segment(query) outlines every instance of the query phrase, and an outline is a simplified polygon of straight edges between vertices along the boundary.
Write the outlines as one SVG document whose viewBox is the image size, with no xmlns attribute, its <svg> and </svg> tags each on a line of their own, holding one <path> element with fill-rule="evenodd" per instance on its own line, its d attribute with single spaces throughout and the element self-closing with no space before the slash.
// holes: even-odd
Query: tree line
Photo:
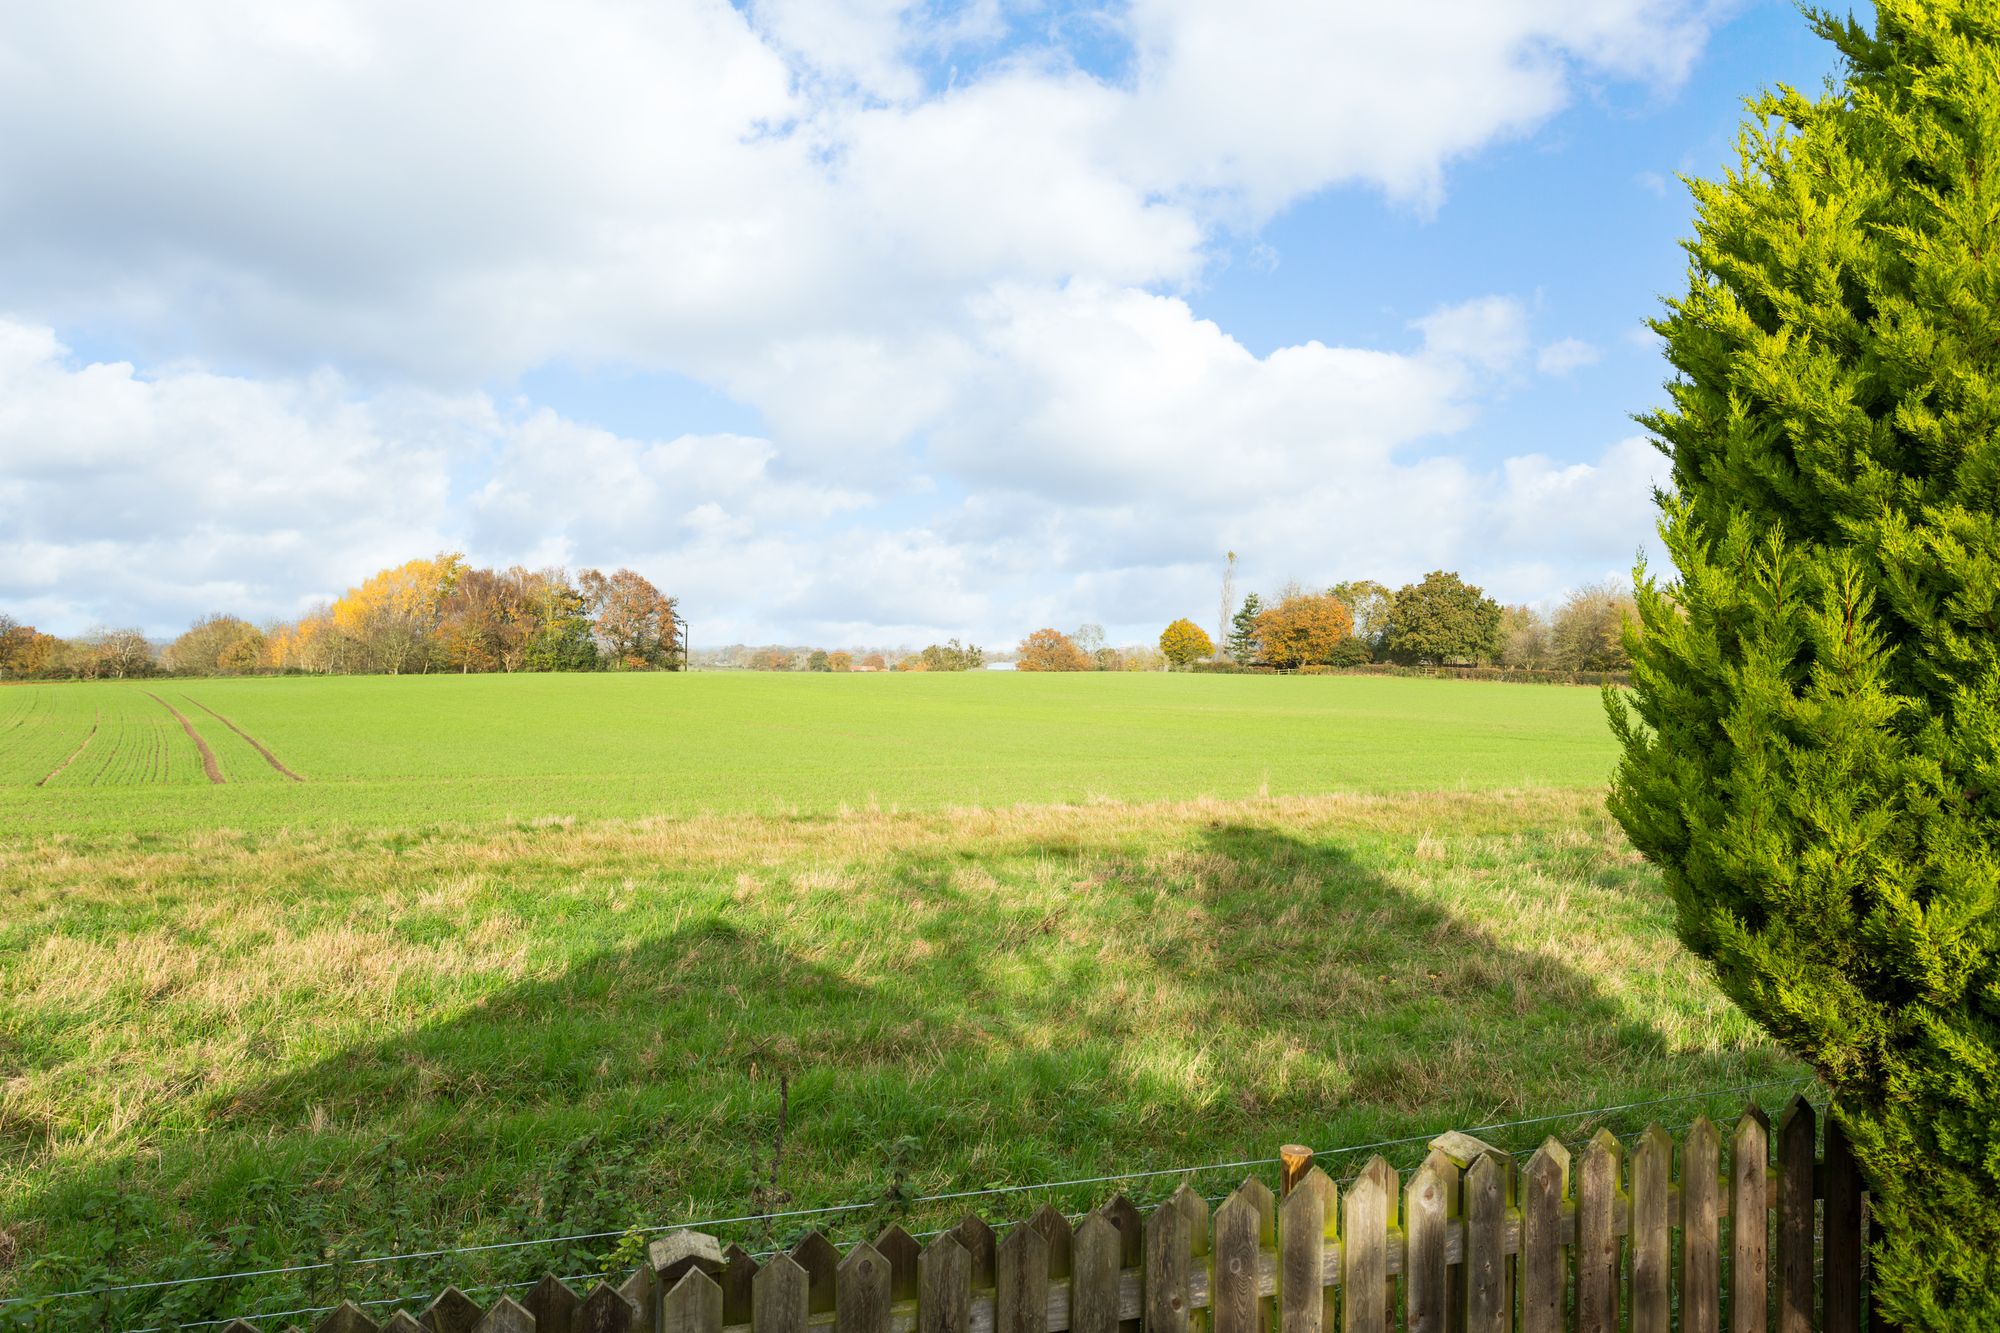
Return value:
<svg viewBox="0 0 2000 1333">
<path fill-rule="evenodd" d="M 384 569 L 295 620 L 255 625 L 241 616 L 219 613 L 205 616 L 161 649 L 137 629 L 106 629 L 63 640 L 0 613 L 0 674 L 10 678 L 75 679 L 122 678 L 152 675 L 387 674 L 681 669 L 686 651 L 676 601 L 635 571 L 492 569 L 472 567 L 454 551 Z"/>
<path fill-rule="evenodd" d="M 1395 591 L 1372 580 L 1345 581 L 1318 593 L 1289 585 L 1269 604 L 1253 591 L 1236 607 L 1225 590 L 1221 643 L 1190 618 L 1176 619 L 1161 632 L 1157 649 L 1105 649 L 1101 630 L 1088 625 L 1073 635 L 1048 627 L 1026 636 L 1016 651 L 1017 668 L 1028 671 L 1082 671 L 1115 669 L 1244 670 L 1330 669 L 1384 663 L 1414 666 L 1498 666 L 1512 669 L 1575 672 L 1621 671 L 1629 665 L 1624 632 L 1638 621 L 1632 597 L 1611 584 L 1573 591 L 1552 614 L 1525 605 L 1503 606 L 1452 571 L 1436 571 Z"/>
</svg>

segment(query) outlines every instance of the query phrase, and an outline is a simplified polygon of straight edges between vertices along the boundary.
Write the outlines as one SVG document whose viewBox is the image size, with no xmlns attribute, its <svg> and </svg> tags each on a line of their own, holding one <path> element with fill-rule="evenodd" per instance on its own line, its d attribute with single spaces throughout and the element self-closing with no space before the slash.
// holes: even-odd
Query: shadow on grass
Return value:
<svg viewBox="0 0 2000 1333">
<path fill-rule="evenodd" d="M 1791 1067 L 1768 1048 L 1681 1051 L 1554 950 L 1513 948 L 1477 920 L 1421 901 L 1346 845 L 1246 824 L 1217 824 L 1165 852 L 1029 842 L 863 864 L 659 933 L 647 933 L 574 961 L 555 976 L 506 986 L 445 1022 L 367 1043 L 219 1098 L 203 1133 L 48 1182 L 20 1290 L 54 1290 L 100 1271 L 130 1278 L 270 1266 L 537 1236 L 591 1236 L 564 1246 L 308 1273 L 129 1298 L 120 1321 L 192 1320 L 263 1309 L 611 1266 L 630 1249 L 600 1232 L 865 1200 L 865 1211 L 718 1227 L 754 1249 L 788 1243 L 814 1224 L 851 1238 L 894 1218 L 919 1231 L 962 1209 L 914 1203 L 922 1194 L 1269 1156 L 1285 1140 L 1325 1147 L 1784 1075 Z M 1028 1210 L 1005 1195 L 981 1209 L 997 1225 Z M 1086 1207 L 1117 1184 L 1061 1192 L 1058 1203 Z M 1141 1201 L 1173 1187 L 1165 1176 L 1125 1183 Z"/>
</svg>

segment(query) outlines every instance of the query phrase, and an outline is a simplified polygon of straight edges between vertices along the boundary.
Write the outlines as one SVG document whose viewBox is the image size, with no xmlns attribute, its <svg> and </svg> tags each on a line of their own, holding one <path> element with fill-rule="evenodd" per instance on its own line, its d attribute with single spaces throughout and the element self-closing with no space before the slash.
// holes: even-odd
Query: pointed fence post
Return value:
<svg viewBox="0 0 2000 1333">
<path fill-rule="evenodd" d="M 433 1333 L 472 1333 L 483 1313 L 480 1307 L 455 1286 L 448 1286 L 426 1309 L 419 1322 Z"/>
<path fill-rule="evenodd" d="M 836 1275 L 842 1259 L 839 1253 L 822 1233 L 814 1230 L 793 1249 L 791 1257 L 807 1274 L 809 1310 L 815 1313 L 830 1313 L 835 1309 Z"/>
<path fill-rule="evenodd" d="M 1816 1118 L 1813 1107 L 1800 1095 L 1794 1096 L 1781 1116 L 1778 1133 L 1778 1215 L 1777 1226 L 1778 1314 L 1777 1333 L 1811 1333 L 1815 1321 L 1814 1252 L 1816 1213 L 1814 1175 L 1817 1163 Z"/>
<path fill-rule="evenodd" d="M 1682 1282 L 1681 1287 L 1682 1333 L 1719 1333 L 1720 1281 L 1719 1219 L 1720 1205 L 1720 1136 L 1707 1116 L 1699 1116 L 1690 1127 L 1682 1146 Z"/>
<path fill-rule="evenodd" d="M 1145 1235 L 1146 1246 L 1143 1278 L 1145 1333 L 1188 1333 L 1191 1325 L 1191 1223 L 1185 1210 L 1172 1199 L 1160 1205 L 1147 1221 Z"/>
<path fill-rule="evenodd" d="M 1575 1250 L 1577 1333 L 1617 1333 L 1621 1327 L 1620 1293 L 1621 1247 L 1617 1224 L 1623 1193 L 1621 1187 L 1622 1147 L 1611 1131 L 1601 1128 L 1586 1146 L 1577 1180 L 1577 1237 Z"/>
<path fill-rule="evenodd" d="M 1268 1188 L 1253 1179 L 1245 1181 L 1218 1209 L 1214 1218 L 1214 1275 L 1210 1299 L 1214 1333 L 1270 1333 L 1267 1309 L 1260 1288 L 1260 1262 L 1266 1237 L 1271 1233 L 1275 1205 Z"/>
<path fill-rule="evenodd" d="M 1768 1320 L 1768 1285 L 1767 1252 L 1770 1221 L 1768 1208 L 1769 1122 L 1762 1109 L 1754 1104 L 1747 1108 L 1731 1136 L 1730 1175 L 1731 1259 L 1729 1325 L 1731 1333 L 1766 1333 Z"/>
<path fill-rule="evenodd" d="M 1632 1157 L 1631 1178 L 1632 1209 L 1630 1310 L 1632 1333 L 1669 1333 L 1671 1314 L 1670 1278 L 1671 1264 L 1671 1165 L 1674 1148 L 1670 1136 L 1656 1123 L 1646 1128 Z"/>
<path fill-rule="evenodd" d="M 888 1260 L 871 1245 L 864 1242 L 854 1246 L 837 1270 L 834 1333 L 889 1333 L 892 1272 Z"/>
<path fill-rule="evenodd" d="M 340 1305 L 323 1317 L 315 1327 L 314 1333 L 378 1333 L 378 1324 L 369 1317 L 351 1300 L 344 1300 Z"/>
<path fill-rule="evenodd" d="M 662 1296 L 658 1328 L 661 1333 L 719 1333 L 723 1326 L 723 1294 L 721 1286 L 702 1268 L 690 1266 L 683 1271 L 677 1282 Z"/>
<path fill-rule="evenodd" d="M 551 1273 L 543 1276 L 521 1304 L 534 1317 L 538 1333 L 549 1333 L 553 1330 L 570 1330 L 574 1324 L 576 1313 L 583 1302 L 565 1285 Z"/>
<path fill-rule="evenodd" d="M 1048 1333 L 1048 1296 L 1050 1281 L 1049 1246 L 1043 1234 L 1030 1222 L 1015 1226 L 1001 1242 L 996 1251 L 995 1333 Z"/>
<path fill-rule="evenodd" d="M 1825 1130 L 1823 1229 L 1824 1333 L 1859 1333 L 1861 1313 L 1861 1179 L 1845 1133 L 1836 1114 L 1829 1114 Z"/>
<path fill-rule="evenodd" d="M 754 1281 L 760 1267 L 753 1256 L 739 1245 L 731 1244 L 723 1253 L 723 1267 L 719 1276 L 723 1297 L 723 1317 L 725 1325 L 750 1323 L 752 1318 Z"/>
<path fill-rule="evenodd" d="M 522 1306 L 504 1294 L 489 1308 L 476 1326 L 474 1333 L 537 1333 L 534 1317 Z"/>
<path fill-rule="evenodd" d="M 1563 1216 L 1568 1201 L 1570 1154 L 1553 1136 L 1538 1149 L 1523 1173 L 1521 1192 L 1522 1234 L 1520 1266 L 1521 1333 L 1565 1333 L 1566 1296 L 1568 1285 L 1567 1253 L 1562 1232 Z"/>
<path fill-rule="evenodd" d="M 1070 1333 L 1119 1333 L 1119 1289 L 1123 1240 L 1115 1226 L 1101 1213 L 1090 1213 L 1077 1225 L 1074 1236 L 1071 1280 Z"/>
<path fill-rule="evenodd" d="M 809 1319 L 811 1278 L 807 1270 L 789 1256 L 779 1253 L 768 1260 L 752 1280 L 752 1333 L 805 1333 Z"/>
<path fill-rule="evenodd" d="M 1372 1169 L 1380 1157 L 1373 1159 L 1348 1190 L 1342 1202 L 1341 1231 L 1341 1333 L 1382 1333 L 1392 1313 L 1383 1295 L 1388 1278 L 1387 1241 L 1390 1205 L 1381 1172 Z"/>
<path fill-rule="evenodd" d="M 920 1256 L 918 1266 L 918 1289 L 917 1333 L 971 1333 L 971 1264 L 969 1255 L 953 1233 L 947 1232 L 935 1238 Z"/>
<path fill-rule="evenodd" d="M 1337 1289 L 1325 1284 L 1325 1255 L 1328 1244 L 1338 1236 L 1338 1188 L 1319 1167 L 1310 1167 L 1295 1183 L 1279 1207 L 1278 1241 L 1279 1245 L 1278 1279 L 1281 1333 L 1335 1333 Z"/>
<path fill-rule="evenodd" d="M 1433 1149 L 1412 1177 L 1406 1190 L 1404 1210 L 1408 1255 L 1404 1277 L 1407 1333 L 1447 1333 L 1451 1307 L 1446 1246 L 1449 1234 L 1455 1229 L 1459 1218 L 1459 1169 L 1442 1150 Z"/>
<path fill-rule="evenodd" d="M 1511 1333 L 1513 1310 L 1508 1268 L 1511 1261 L 1505 1247 L 1507 1222 L 1512 1202 L 1512 1162 L 1496 1151 L 1479 1152 L 1464 1175 L 1464 1210 L 1466 1229 L 1465 1256 L 1462 1268 L 1465 1291 L 1464 1307 L 1467 1333 Z"/>
</svg>

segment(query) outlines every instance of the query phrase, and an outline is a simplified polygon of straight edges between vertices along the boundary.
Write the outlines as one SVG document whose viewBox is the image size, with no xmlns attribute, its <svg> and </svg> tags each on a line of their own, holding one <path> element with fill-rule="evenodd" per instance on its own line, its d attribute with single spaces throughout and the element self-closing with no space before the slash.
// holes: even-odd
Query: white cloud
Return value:
<svg viewBox="0 0 2000 1333">
<path fill-rule="evenodd" d="M 1596 363 L 1601 359 L 1601 352 L 1594 345 L 1575 338 L 1564 338 L 1541 347 L 1537 353 L 1536 368 L 1544 374 L 1561 376 Z"/>
<path fill-rule="evenodd" d="M 1550 494 L 1563 464 L 1479 471 L 1451 443 L 1530 360 L 1550 373 L 1580 344 L 1534 347 L 1528 312 L 1505 295 L 1454 303 L 1417 321 L 1406 348 L 1289 345 L 1260 356 L 1189 308 L 1214 251 L 1314 191 L 1357 183 L 1419 208 L 1435 206 L 1453 160 L 1547 121 L 1587 78 L 1674 83 L 1704 36 L 1697 0 L 1457 0 L 1418 7 L 1140 0 L 1084 22 L 988 0 L 952 11 L 896 0 L 540 4 L 495 0 L 477 13 L 372 0 L 192 0 L 168 7 L 72 0 L 11 13 L 0 34 L 0 288 L 16 320 L 0 320 L 0 601 L 69 630 L 103 618 L 170 628 L 212 608 L 286 614 L 387 561 L 454 544 L 483 559 L 642 563 L 714 602 L 697 609 L 711 629 L 747 637 L 943 631 L 996 636 L 1049 621 L 1193 611 L 1223 546 L 1284 552 L 1285 573 L 1412 575 L 1451 562 L 1475 572 L 1501 540 L 1532 565 L 1548 534 L 1502 520 L 1501 504 Z M 690 375 L 755 409 L 764 433 L 632 439 L 475 391 L 555 360 Z M 1572 502 L 1608 505 L 1634 481 L 1617 451 L 1563 483 Z M 51 329 L 119 348 L 147 367 L 75 362 Z M 1086 32 L 1129 55 L 1097 74 L 1069 37 Z M 1605 560 L 1600 533 L 1547 567 Z"/>
</svg>

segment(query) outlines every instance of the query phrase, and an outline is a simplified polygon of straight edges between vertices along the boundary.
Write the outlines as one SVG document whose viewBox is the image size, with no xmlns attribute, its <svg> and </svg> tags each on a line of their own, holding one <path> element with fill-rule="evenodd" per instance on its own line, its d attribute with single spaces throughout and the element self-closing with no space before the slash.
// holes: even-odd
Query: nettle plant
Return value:
<svg viewBox="0 0 2000 1333">
<path fill-rule="evenodd" d="M 2000 1328 L 2000 388 L 2000 11 L 1987 0 L 1878 0 L 1874 31 L 1818 14 L 1811 21 L 1845 56 L 1844 83 L 1814 99 L 1783 88 L 1752 101 L 1738 166 L 1720 181 L 1698 181 L 1689 288 L 1655 324 L 1676 372 L 1668 406 L 1643 419 L 1673 460 L 1660 528 L 1678 574 L 1664 584 L 1640 570 L 1632 692 L 1607 698 L 1624 750 L 1611 804 L 1636 845 L 1664 871 L 1682 934 L 1744 1011 L 1813 1063 L 1833 1093 L 1874 1195 L 1878 1292 L 1888 1313 L 1910 1328 Z"/>
</svg>

